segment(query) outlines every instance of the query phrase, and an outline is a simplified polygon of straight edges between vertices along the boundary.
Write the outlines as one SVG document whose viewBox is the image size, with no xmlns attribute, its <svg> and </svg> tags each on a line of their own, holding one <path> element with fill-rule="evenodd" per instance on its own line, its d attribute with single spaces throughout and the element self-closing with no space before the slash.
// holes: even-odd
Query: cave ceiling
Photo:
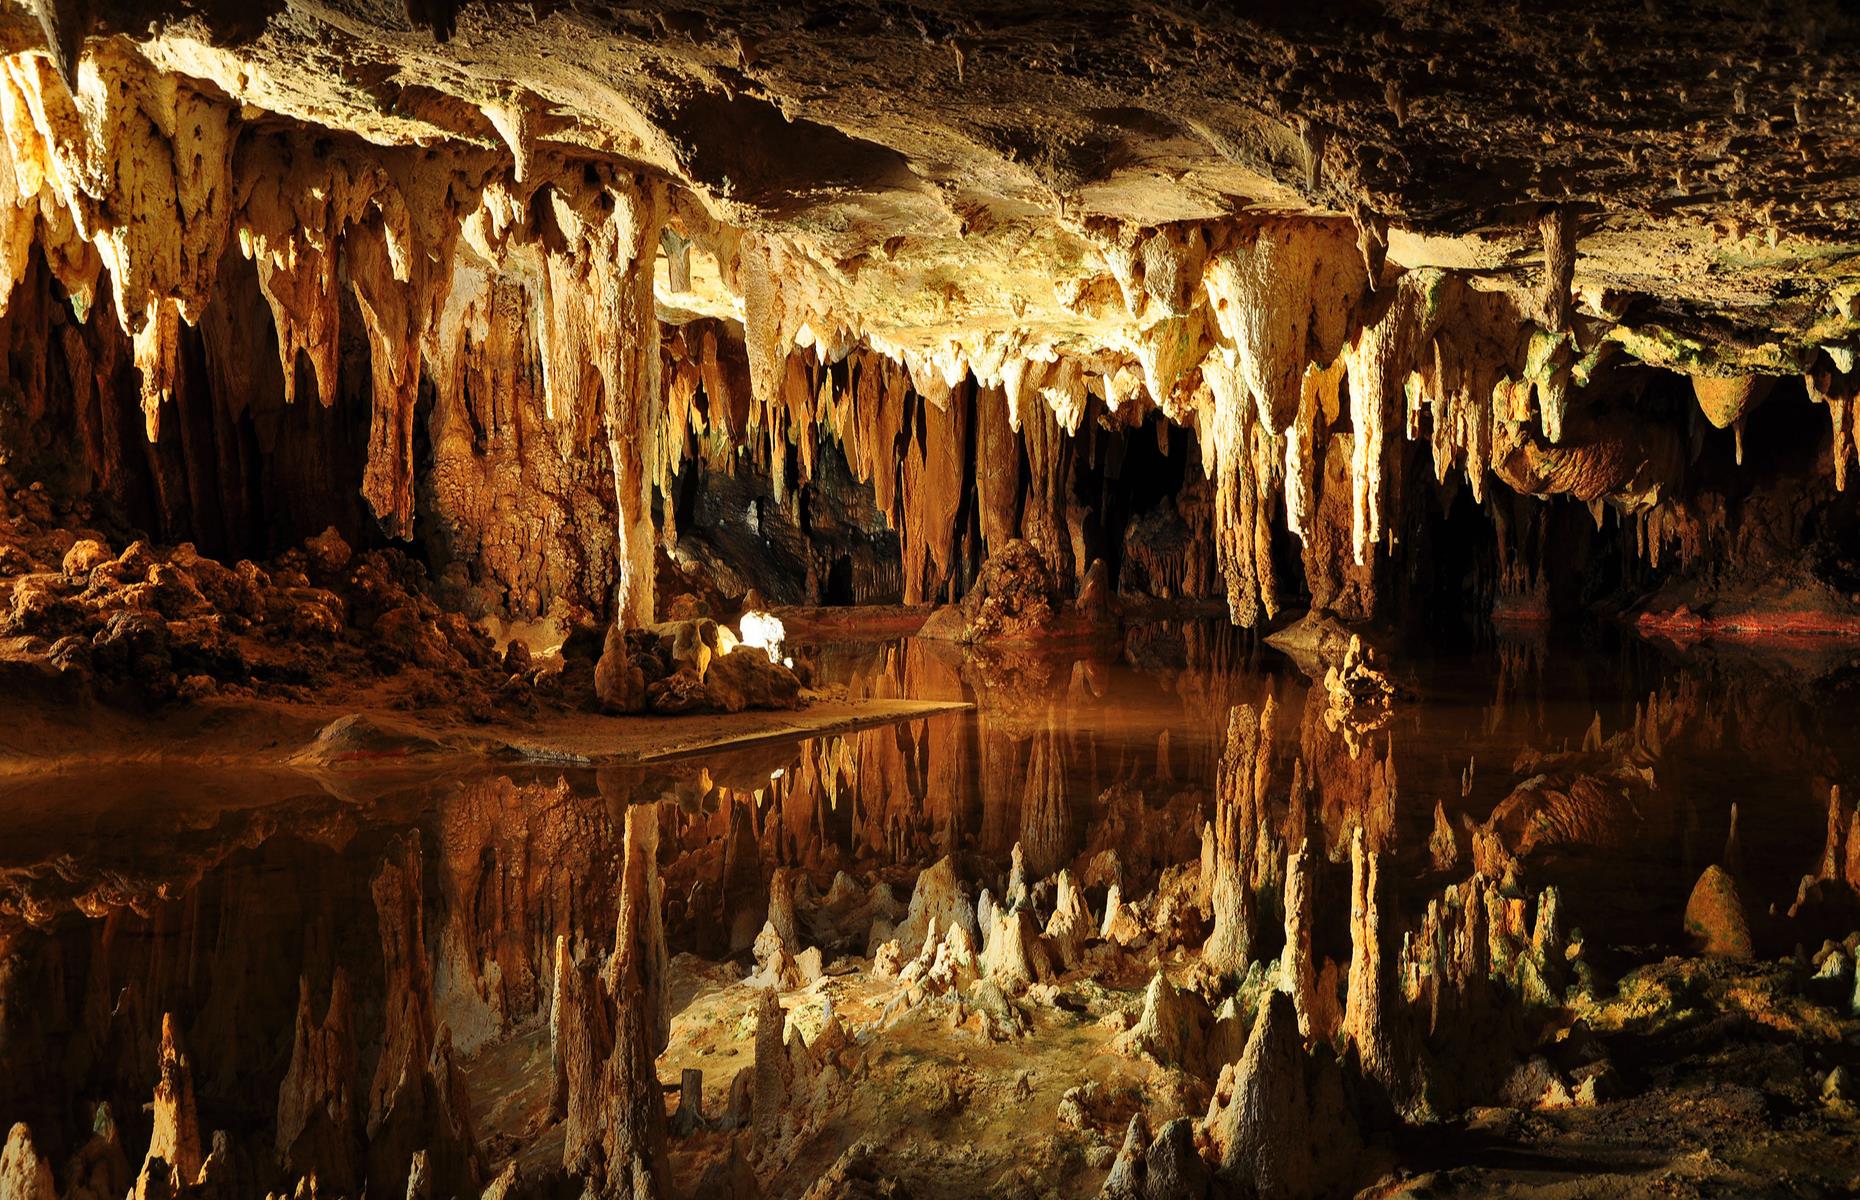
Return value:
<svg viewBox="0 0 1860 1200">
<path fill-rule="evenodd" d="M 1854 200 L 1856 19 L 1834 4 L 1459 5 L 1426 3 L 1314 5 L 715 3 L 696 9 L 665 5 L 376 3 L 114 4 L 45 0 L 8 9 L 5 46 L 14 53 L 55 43 L 61 70 L 75 72 L 83 40 L 113 35 L 151 66 L 232 100 L 243 125 L 316 125 L 376 144 L 514 156 L 532 179 L 579 160 L 610 160 L 670 179 L 683 222 L 776 233 L 847 328 L 882 342 L 924 347 L 993 330 L 1045 346 L 1121 345 L 1144 324 L 1108 285 L 1106 263 L 1131 254 L 1127 230 L 1269 213 L 1349 218 L 1400 267 L 1461 269 L 1484 287 L 1532 291 L 1543 272 L 1542 213 L 1568 213 L 1577 248 L 1572 285 L 1578 312 L 1616 327 L 1643 358 L 1803 370 L 1816 345 L 1846 338 L 1857 292 L 1850 226 Z M 682 308 L 728 303 L 699 287 Z"/>
</svg>

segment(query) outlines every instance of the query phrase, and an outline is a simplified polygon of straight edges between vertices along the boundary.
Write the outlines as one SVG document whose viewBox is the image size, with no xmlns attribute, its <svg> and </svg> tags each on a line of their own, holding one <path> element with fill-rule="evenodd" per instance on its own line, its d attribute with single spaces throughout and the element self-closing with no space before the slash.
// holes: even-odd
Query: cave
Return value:
<svg viewBox="0 0 1860 1200">
<path fill-rule="evenodd" d="M 839 1200 L 1850 1195 L 1860 1188 L 1860 484 L 1850 490 L 1860 361 L 1860 13 L 1834 0 L 1466 5 L 1380 0 L 1309 6 L 860 0 L 617 6 L 550 0 L 3 0 L 0 37 L 0 1200 Z"/>
</svg>

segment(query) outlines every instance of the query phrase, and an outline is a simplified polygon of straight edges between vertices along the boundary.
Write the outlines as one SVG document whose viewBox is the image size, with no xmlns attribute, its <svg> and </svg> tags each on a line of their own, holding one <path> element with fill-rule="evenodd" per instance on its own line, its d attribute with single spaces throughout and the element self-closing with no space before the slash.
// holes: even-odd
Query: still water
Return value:
<svg viewBox="0 0 1860 1200">
<path fill-rule="evenodd" d="M 1705 865 L 1734 854 L 1757 901 L 1785 907 L 1821 852 L 1829 785 L 1853 774 L 1860 742 L 1850 723 L 1852 665 L 1818 658 L 1694 651 L 1635 641 L 1502 637 L 1457 655 L 1385 660 L 1404 691 L 1384 718 L 1357 726 L 1331 720 L 1325 689 L 1286 655 L 1219 624 L 1148 625 L 1088 651 L 975 653 L 915 639 L 805 645 L 819 681 L 859 695 L 973 699 L 975 709 L 826 737 L 627 769 L 502 766 L 448 774 L 136 771 L 13 782 L 0 805 L 0 1131 L 26 1121 L 42 1156 L 63 1164 L 91 1138 L 97 1102 L 108 1102 L 128 1161 L 141 1162 L 166 1013 L 188 1045 L 201 1129 L 223 1130 L 256 1161 L 283 1154 L 281 1088 L 342 976 L 358 1123 L 396 1006 L 421 989 L 470 1078 L 487 1158 L 548 1151 L 545 1128 L 499 1129 L 501 1093 L 547 1092 L 548 1055 L 510 1051 L 513 1036 L 546 1023 L 555 942 L 598 948 L 612 943 L 626 806 L 657 804 L 668 949 L 746 969 L 776 868 L 796 868 L 819 893 L 843 870 L 861 885 L 887 880 L 903 900 L 921 868 L 954 854 L 964 880 L 1000 889 L 1016 844 L 1033 879 L 1070 867 L 1097 908 L 1114 877 L 1128 898 L 1146 894 L 1168 868 L 1197 861 L 1227 754 L 1260 778 L 1264 821 L 1282 823 L 1299 777 L 1311 836 L 1330 863 L 1316 893 L 1326 954 L 1347 958 L 1347 890 L 1352 829 L 1392 855 L 1406 922 L 1446 879 L 1465 876 L 1477 827 L 1530 843 L 1529 886 L 1555 882 L 1596 961 L 1634 962 L 1679 946 L 1685 896 Z M 1455 832 L 1460 858 L 1438 867 L 1429 846 L 1441 821 Z M 1260 734 L 1235 746 L 1236 708 L 1255 717 Z M 870 949 L 856 933 L 829 951 L 862 955 Z"/>
</svg>

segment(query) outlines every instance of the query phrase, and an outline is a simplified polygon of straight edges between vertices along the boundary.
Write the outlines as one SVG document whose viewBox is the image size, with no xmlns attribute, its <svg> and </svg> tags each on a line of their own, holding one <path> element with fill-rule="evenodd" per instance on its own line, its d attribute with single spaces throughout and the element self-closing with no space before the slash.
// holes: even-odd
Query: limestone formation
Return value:
<svg viewBox="0 0 1860 1200">
<path fill-rule="evenodd" d="M 1820 1140 L 1850 1118 L 1860 819 L 1838 735 L 1849 693 L 1860 509 L 1846 496 L 1860 398 L 1860 18 L 1848 5 L 1429 5 L 1392 0 L 1322 20 L 1293 6 L 37 1 L 0 6 L 0 1194 L 159 1196 L 900 1195 L 941 1170 L 936 1188 L 1119 1198 L 1517 1189 L 1535 1151 L 1554 1161 L 1604 1126 L 1705 1192 L 1753 1187 L 1747 1164 L 1785 1163 L 1802 1192 L 1841 1193 L 1853 1174 Z M 1575 618 L 1671 645 L 1598 663 L 1556 634 Z M 1783 839 L 1812 824 L 1795 898 L 1763 894 Z M 1361 1170 L 1362 1129 L 1435 1180 Z M 1673 1131 L 1672 1096 L 1714 1145 L 1702 1158 Z M 1483 1108 L 1608 1105 L 1555 1122 Z M 1412 703 L 1385 647 L 1414 646 Z M 1723 787 L 1762 778 L 1763 816 Z M 1629 962 L 1646 946 L 1685 943 L 1671 963 Z"/>
<path fill-rule="evenodd" d="M 1350 1179 L 1361 1137 L 1347 1104 L 1338 1065 L 1321 1050 L 1315 1056 L 1305 1053 L 1290 998 L 1274 990 L 1262 999 L 1242 1059 L 1224 1071 L 1206 1120 L 1218 1177 L 1259 1197 L 1315 1197 L 1336 1194 Z"/>
<path fill-rule="evenodd" d="M 1364 833 L 1359 828 L 1352 841 L 1351 955 L 1348 996 L 1342 1033 L 1363 1062 L 1366 1075 L 1382 1076 L 1392 1067 L 1382 961 L 1383 942 L 1382 913 L 1381 854 L 1366 849 Z"/>
<path fill-rule="evenodd" d="M 1700 952 L 1715 957 L 1746 959 L 1753 957 L 1754 949 L 1749 920 L 1737 883 L 1723 867 L 1713 864 L 1701 875 L 1686 904 L 1684 918 L 1685 932 Z"/>
<path fill-rule="evenodd" d="M 672 1185 L 666 1159 L 667 1122 L 654 1064 L 669 1031 L 668 970 L 663 928 L 662 887 L 658 873 L 659 820 L 654 805 L 631 805 L 624 812 L 625 835 L 613 950 L 604 963 L 572 961 L 558 944 L 556 1018 L 553 1031 L 556 1061 L 560 1064 L 565 1120 L 564 1166 L 599 1195 L 666 1195 Z"/>
<path fill-rule="evenodd" d="M 1164 1067 L 1177 1068 L 1199 1075 L 1209 1073 L 1207 1041 L 1213 1019 L 1205 1001 L 1195 994 L 1179 989 L 1159 970 L 1147 988 L 1141 1013 L 1135 1025 L 1120 1038 L 1119 1045 L 1126 1053 L 1143 1054 Z"/>
<path fill-rule="evenodd" d="M 981 973 L 1009 992 L 1016 993 L 1035 983 L 1047 980 L 1053 973 L 1050 953 L 1028 908 L 1015 908 L 1009 911 L 996 910 L 995 923 L 982 959 Z"/>
<path fill-rule="evenodd" d="M 1062 964 L 1068 969 L 1077 964 L 1085 944 L 1092 936 L 1095 928 L 1081 890 L 1074 881 L 1070 871 L 1062 869 L 1057 878 L 1054 910 L 1045 928 L 1045 936 Z"/>
<path fill-rule="evenodd" d="M 358 1149 L 360 1119 L 351 1090 L 356 1073 L 351 991 L 347 974 L 340 966 L 334 973 L 322 1019 L 316 1018 L 309 977 L 302 977 L 290 1061 L 277 1097 L 276 1150 L 287 1172 L 300 1176 L 314 1174 L 333 1188 L 354 1188 L 362 1177 Z"/>
<path fill-rule="evenodd" d="M 1314 928 L 1312 856 L 1308 850 L 1299 850 L 1288 856 L 1284 892 L 1285 941 L 1280 964 L 1280 987 L 1291 997 L 1300 1034 L 1307 1039 L 1328 1040 L 1332 1032 L 1330 1022 L 1334 1015 L 1334 996 L 1328 1005 L 1319 990 L 1313 940 Z"/>
<path fill-rule="evenodd" d="M 57 1200 L 51 1165 L 37 1153 L 29 1128 L 23 1123 L 15 1123 L 10 1130 L 4 1148 L 0 1153 L 0 1194 L 11 1200 Z"/>
<path fill-rule="evenodd" d="M 1203 958 L 1212 968 L 1229 974 L 1243 971 L 1250 960 L 1257 906 L 1251 876 L 1265 784 L 1272 754 L 1273 701 L 1268 699 L 1262 712 L 1249 705 L 1238 705 L 1230 711 L 1217 788 L 1215 819 L 1203 833 L 1203 881 L 1213 916 L 1213 930 L 1203 951 Z"/>
<path fill-rule="evenodd" d="M 198 1121 L 191 1061 L 183 1046 L 173 1014 L 164 1014 L 158 1064 L 159 1075 L 152 1106 L 153 1122 L 149 1145 L 135 1190 L 141 1195 L 177 1195 L 196 1184 L 205 1156 Z"/>
<path fill-rule="evenodd" d="M 963 927 L 976 942 L 980 940 L 973 905 L 963 896 L 954 858 L 946 856 L 920 873 L 915 884 L 905 918 L 897 927 L 896 936 L 904 955 L 911 956 L 921 952 L 932 929 L 947 929 L 953 925 Z"/>
</svg>

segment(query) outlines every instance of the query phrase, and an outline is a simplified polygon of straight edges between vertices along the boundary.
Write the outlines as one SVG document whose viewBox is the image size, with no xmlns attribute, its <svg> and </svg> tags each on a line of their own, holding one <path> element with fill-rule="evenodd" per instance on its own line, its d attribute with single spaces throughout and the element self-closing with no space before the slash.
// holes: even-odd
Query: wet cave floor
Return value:
<svg viewBox="0 0 1860 1200">
<path fill-rule="evenodd" d="M 1160 621 L 1083 648 L 972 649 L 914 637 L 807 644 L 818 683 L 864 698 L 972 701 L 973 709 L 599 769 L 521 761 L 429 772 L 128 769 L 58 779 L 59 805 L 25 802 L 42 780 L 12 780 L 0 830 L 0 1125 L 23 1124 L 62 1195 L 124 1194 L 156 1152 L 234 1160 L 235 1194 L 339 1194 L 414 1146 L 445 1194 L 576 1195 L 577 1144 L 624 1103 L 610 1077 L 578 1073 L 587 1031 L 571 1003 L 601 977 L 624 1040 L 630 976 L 610 965 L 630 870 L 656 877 L 668 1024 L 656 1064 L 669 1176 L 686 1196 L 1219 1196 L 1236 1160 L 1282 1195 L 1844 1195 L 1855 1189 L 1860 1010 L 1853 969 L 1860 830 L 1837 787 L 1860 767 L 1843 652 L 1744 653 L 1595 634 L 1573 640 L 1534 629 L 1487 632 L 1456 653 L 1296 657 L 1220 623 Z M 1275 1068 L 1269 1028 L 1295 1009 L 1305 1056 Z M 1345 685 L 1352 671 L 1387 684 L 1368 698 Z"/>
</svg>

